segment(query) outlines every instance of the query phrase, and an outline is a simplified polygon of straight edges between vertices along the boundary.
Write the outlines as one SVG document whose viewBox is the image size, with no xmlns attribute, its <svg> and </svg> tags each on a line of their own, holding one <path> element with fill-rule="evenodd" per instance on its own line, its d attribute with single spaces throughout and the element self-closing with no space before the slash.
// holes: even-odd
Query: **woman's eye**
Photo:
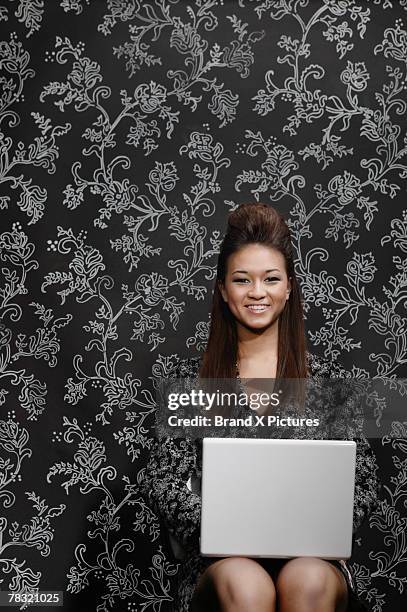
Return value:
<svg viewBox="0 0 407 612">
<path fill-rule="evenodd" d="M 233 282 L 238 283 L 245 283 L 250 281 L 247 279 L 234 279 Z M 268 277 L 264 280 L 269 281 L 278 281 L 281 280 L 277 277 Z"/>
</svg>

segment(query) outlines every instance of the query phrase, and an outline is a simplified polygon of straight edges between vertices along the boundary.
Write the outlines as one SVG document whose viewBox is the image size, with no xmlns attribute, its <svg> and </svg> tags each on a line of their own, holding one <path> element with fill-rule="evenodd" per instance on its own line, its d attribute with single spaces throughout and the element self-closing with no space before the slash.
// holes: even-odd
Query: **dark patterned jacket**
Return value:
<svg viewBox="0 0 407 612">
<path fill-rule="evenodd" d="M 188 610 L 188 602 L 199 574 L 199 545 L 201 506 L 201 499 L 199 491 L 194 491 L 191 482 L 200 478 L 202 465 L 202 439 L 174 438 L 166 437 L 155 441 L 140 485 L 140 489 L 150 507 L 159 515 L 169 532 L 185 550 L 185 563 L 189 570 L 184 572 L 184 584 L 180 586 L 180 591 L 185 591 L 177 610 Z M 357 444 L 353 528 L 354 535 L 363 522 L 378 504 L 380 485 L 377 475 L 377 465 L 374 454 L 366 438 L 360 437 L 355 439 Z M 346 378 L 352 375 L 338 365 L 307 353 L 309 374 L 313 377 Z M 200 356 L 180 360 L 171 376 L 178 378 L 193 378 L 197 376 L 201 360 Z M 346 567 L 348 582 L 353 589 L 352 576 Z"/>
</svg>

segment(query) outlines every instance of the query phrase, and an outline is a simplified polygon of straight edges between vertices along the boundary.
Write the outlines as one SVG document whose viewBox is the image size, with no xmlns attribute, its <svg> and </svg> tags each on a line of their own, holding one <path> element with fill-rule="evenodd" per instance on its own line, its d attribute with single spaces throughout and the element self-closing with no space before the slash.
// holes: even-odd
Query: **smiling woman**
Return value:
<svg viewBox="0 0 407 612">
<path fill-rule="evenodd" d="M 271 206 L 260 203 L 249 203 L 241 205 L 229 215 L 227 230 L 219 254 L 217 268 L 217 279 L 213 296 L 210 332 L 200 374 L 202 378 L 235 378 L 237 371 L 242 378 L 303 378 L 307 377 L 304 321 L 300 288 L 295 274 L 293 252 L 289 228 L 280 213 Z"/>
<path fill-rule="evenodd" d="M 269 205 L 258 203 L 243 204 L 230 214 L 226 233 L 220 249 L 211 315 L 211 323 L 207 346 L 202 358 L 192 358 L 176 367 L 175 378 L 237 379 L 247 393 L 251 379 L 296 379 L 298 383 L 308 377 L 345 377 L 351 374 L 307 352 L 300 287 L 296 278 L 289 228 L 280 214 Z M 239 557 L 211 558 L 200 555 L 199 542 L 201 503 L 199 480 L 202 472 L 202 440 L 168 438 L 156 440 L 140 487 L 148 502 L 164 520 L 166 529 L 177 542 L 177 560 L 181 559 L 176 606 L 176 612 L 248 612 L 311 612 L 354 612 L 365 609 L 356 595 L 354 581 L 345 560 L 328 560 L 310 557 L 275 559 Z M 377 466 L 373 453 L 366 439 L 359 438 L 357 446 L 353 533 L 378 502 L 379 483 L 376 476 Z M 248 406 L 242 406 L 240 417 L 255 416 Z M 281 422 L 276 437 L 286 428 Z"/>
</svg>

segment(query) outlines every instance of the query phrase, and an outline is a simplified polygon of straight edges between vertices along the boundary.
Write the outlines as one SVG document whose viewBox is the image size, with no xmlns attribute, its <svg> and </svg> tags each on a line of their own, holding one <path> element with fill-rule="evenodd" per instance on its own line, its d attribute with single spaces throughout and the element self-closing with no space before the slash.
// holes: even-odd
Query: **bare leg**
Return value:
<svg viewBox="0 0 407 612">
<path fill-rule="evenodd" d="M 346 581 L 339 569 L 327 561 L 312 557 L 298 557 L 287 562 L 280 571 L 276 580 L 276 587 L 279 612 L 346 612 L 348 599 L 348 590 Z"/>
<path fill-rule="evenodd" d="M 198 581 L 191 604 L 191 612 L 275 612 L 276 593 L 273 581 L 265 569 L 253 559 L 242 557 L 231 557 L 217 560 L 207 568 Z"/>
</svg>

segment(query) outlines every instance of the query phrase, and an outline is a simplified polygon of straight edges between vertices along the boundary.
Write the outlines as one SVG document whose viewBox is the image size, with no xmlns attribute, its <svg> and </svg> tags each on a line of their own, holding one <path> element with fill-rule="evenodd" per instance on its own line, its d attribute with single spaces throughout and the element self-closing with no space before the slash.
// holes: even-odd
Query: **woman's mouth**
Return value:
<svg viewBox="0 0 407 612">
<path fill-rule="evenodd" d="M 262 313 L 268 309 L 269 307 L 269 305 L 263 304 L 259 305 L 247 305 L 246 308 L 248 308 L 250 312 L 257 314 Z"/>
</svg>

